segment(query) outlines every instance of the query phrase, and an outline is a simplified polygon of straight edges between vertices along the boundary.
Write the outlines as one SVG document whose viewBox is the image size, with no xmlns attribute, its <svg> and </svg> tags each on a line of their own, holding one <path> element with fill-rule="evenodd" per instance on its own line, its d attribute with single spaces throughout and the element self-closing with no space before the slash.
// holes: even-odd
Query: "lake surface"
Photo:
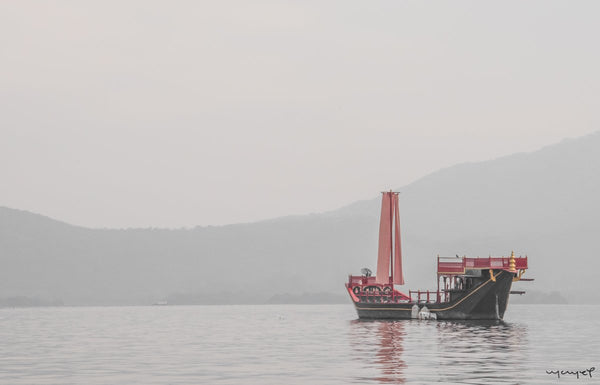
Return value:
<svg viewBox="0 0 600 385">
<path fill-rule="evenodd" d="M 0 309 L 0 384 L 364 384 L 426 384 L 430 383 L 483 384 L 600 384 L 600 307 L 569 305 L 510 305 L 502 323 L 489 322 L 485 323 L 438 321 L 358 321 L 352 305 L 182 306 L 146 307 L 79 307 Z M 546 370 L 582 370 L 597 366 L 592 378 L 584 377 L 547 375 Z"/>
</svg>

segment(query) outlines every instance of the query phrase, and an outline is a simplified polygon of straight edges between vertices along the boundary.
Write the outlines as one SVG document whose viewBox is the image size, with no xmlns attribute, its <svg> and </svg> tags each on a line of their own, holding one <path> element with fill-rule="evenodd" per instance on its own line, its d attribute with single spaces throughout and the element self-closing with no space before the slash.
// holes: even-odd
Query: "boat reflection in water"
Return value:
<svg viewBox="0 0 600 385">
<path fill-rule="evenodd" d="M 423 321 L 414 320 L 386 321 L 374 321 L 356 320 L 351 322 L 350 333 L 351 345 L 358 364 L 362 367 L 364 376 L 355 380 L 362 383 L 399 384 L 444 382 L 449 383 L 469 382 L 476 383 L 513 383 L 527 371 L 525 367 L 527 346 L 527 329 L 524 325 L 506 323 L 502 321 Z"/>
<path fill-rule="evenodd" d="M 406 329 L 407 321 L 378 321 L 356 320 L 352 322 L 352 345 L 355 350 L 355 354 L 358 360 L 365 364 L 365 370 L 375 369 L 372 376 L 360 378 L 358 380 L 367 382 L 401 384 L 405 384 L 405 375 L 406 363 L 403 358 L 404 350 L 404 339 L 406 335 Z"/>
<path fill-rule="evenodd" d="M 381 383 L 404 383 L 404 371 L 406 367 L 406 363 L 402 358 L 404 351 L 405 326 L 403 322 L 381 322 L 378 326 L 377 331 L 379 342 L 379 348 L 376 354 L 376 362 L 379 366 L 381 371 L 381 376 L 376 378 Z"/>
</svg>

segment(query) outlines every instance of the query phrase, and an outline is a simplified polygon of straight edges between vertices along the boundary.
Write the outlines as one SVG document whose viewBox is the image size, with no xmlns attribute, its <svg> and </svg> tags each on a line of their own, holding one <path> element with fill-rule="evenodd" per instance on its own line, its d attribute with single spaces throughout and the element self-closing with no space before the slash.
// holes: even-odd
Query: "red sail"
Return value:
<svg viewBox="0 0 600 385">
<path fill-rule="evenodd" d="M 392 224 L 391 207 L 391 199 L 392 193 L 383 193 L 382 202 L 382 207 L 380 220 L 379 241 L 378 260 L 377 264 L 376 283 L 381 284 L 388 284 L 390 276 L 390 268 L 391 244 L 392 240 L 391 235 Z"/>
<path fill-rule="evenodd" d="M 400 285 L 404 284 L 402 268 L 400 230 L 398 200 L 398 193 L 390 192 L 383 193 L 382 202 L 382 206 L 380 222 L 379 243 L 378 257 L 376 279 L 376 283 L 381 284 L 387 284 L 391 283 Z"/>
<path fill-rule="evenodd" d="M 394 225 L 395 229 L 394 250 L 393 275 L 393 284 L 403 285 L 404 281 L 402 269 L 402 258 L 401 249 L 400 228 L 399 215 L 398 198 L 398 194 L 394 194 L 393 197 L 394 203 L 393 201 L 395 221 Z"/>
</svg>

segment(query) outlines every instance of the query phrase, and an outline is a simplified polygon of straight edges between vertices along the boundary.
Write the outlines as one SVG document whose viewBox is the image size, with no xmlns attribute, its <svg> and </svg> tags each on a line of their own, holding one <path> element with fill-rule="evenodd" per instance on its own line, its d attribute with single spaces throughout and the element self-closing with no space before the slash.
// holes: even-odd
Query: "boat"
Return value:
<svg viewBox="0 0 600 385">
<path fill-rule="evenodd" d="M 511 291 L 512 283 L 518 281 L 533 281 L 522 277 L 528 267 L 528 257 L 515 257 L 514 252 L 508 257 L 485 257 L 469 258 L 465 256 L 437 257 L 437 290 L 409 290 L 407 294 L 395 288 L 404 284 L 398 200 L 398 191 L 383 192 L 380 223 L 377 269 L 374 277 L 370 269 L 363 268 L 358 276 L 350 275 L 345 285 L 360 319 L 414 319 L 461 320 L 502 320 L 508 304 L 510 294 L 523 294 L 523 291 Z"/>
</svg>

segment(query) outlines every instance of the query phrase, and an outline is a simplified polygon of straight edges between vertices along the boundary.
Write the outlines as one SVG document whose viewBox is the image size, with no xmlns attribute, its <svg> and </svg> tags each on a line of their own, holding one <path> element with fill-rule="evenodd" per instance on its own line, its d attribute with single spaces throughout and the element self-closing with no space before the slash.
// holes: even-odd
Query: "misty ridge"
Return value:
<svg viewBox="0 0 600 385">
<path fill-rule="evenodd" d="M 74 226 L 39 215 L 0 206 L 0 306 L 37 305 L 145 305 L 165 300 L 173 304 L 301 303 L 327 298 L 325 302 L 347 301 L 344 286 L 348 274 L 359 272 L 362 267 L 375 268 L 379 222 L 380 198 L 374 190 L 373 199 L 324 213 L 285 217 L 260 222 L 181 229 L 92 229 Z M 459 164 L 428 175 L 404 187 L 390 186 L 399 190 L 405 284 L 400 290 L 435 288 L 436 255 L 507 256 L 514 249 L 515 255 L 529 256 L 529 269 L 524 277 L 536 278 L 534 282 L 514 284 L 513 288 L 529 292 L 522 298 L 512 296 L 510 301 L 544 302 L 599 303 L 597 273 L 600 263 L 597 237 L 600 231 L 600 131 L 584 137 L 566 140 L 535 152 L 515 154 L 485 162 Z"/>
</svg>

